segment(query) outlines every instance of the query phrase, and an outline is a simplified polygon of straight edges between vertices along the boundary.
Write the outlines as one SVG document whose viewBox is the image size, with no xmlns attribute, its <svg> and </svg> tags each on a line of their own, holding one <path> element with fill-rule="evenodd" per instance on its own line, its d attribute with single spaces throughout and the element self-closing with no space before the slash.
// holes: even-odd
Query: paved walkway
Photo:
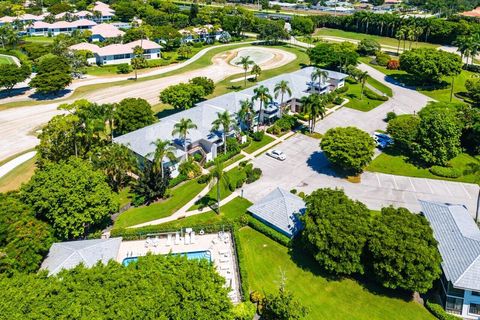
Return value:
<svg viewBox="0 0 480 320">
<path fill-rule="evenodd" d="M 4 176 L 17 167 L 23 163 L 31 159 L 35 156 L 36 152 L 37 151 L 31 151 L 17 157 L 9 161 L 0 167 L 0 178 Z"/>
</svg>

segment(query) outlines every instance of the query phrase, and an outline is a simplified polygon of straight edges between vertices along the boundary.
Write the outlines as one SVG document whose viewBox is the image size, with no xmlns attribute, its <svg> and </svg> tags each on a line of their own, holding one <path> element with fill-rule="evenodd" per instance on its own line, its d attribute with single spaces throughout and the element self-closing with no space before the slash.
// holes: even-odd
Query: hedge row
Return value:
<svg viewBox="0 0 480 320">
<path fill-rule="evenodd" d="M 241 242 L 239 238 L 238 231 L 238 229 L 234 228 L 233 231 L 233 235 L 235 246 L 238 264 L 241 286 L 241 292 L 244 301 L 248 301 L 249 299 L 250 292 L 249 291 L 248 279 L 248 275 L 245 264 L 245 257 L 241 246 Z"/>
<path fill-rule="evenodd" d="M 364 95 L 368 98 L 372 100 L 387 101 L 388 99 L 388 97 L 383 95 L 380 95 L 374 92 L 368 88 L 364 88 Z"/>
<path fill-rule="evenodd" d="M 289 247 L 291 244 L 291 239 L 270 227 L 266 225 L 252 216 L 249 216 L 248 223 L 246 224 L 252 228 L 268 237 L 277 242 L 285 246 Z"/>
<path fill-rule="evenodd" d="M 480 65 L 467 64 L 466 63 L 463 67 L 464 70 L 471 71 L 471 72 L 480 73 Z"/>
<path fill-rule="evenodd" d="M 462 172 L 456 168 L 451 167 L 433 166 L 428 170 L 432 173 L 437 176 L 449 178 L 457 178 L 461 176 Z"/>
<path fill-rule="evenodd" d="M 187 176 L 183 174 L 179 174 L 178 176 L 174 178 L 169 181 L 169 188 L 172 188 L 187 180 L 188 178 Z"/>
<path fill-rule="evenodd" d="M 459 318 L 453 315 L 447 313 L 443 308 L 443 307 L 438 304 L 431 302 L 427 300 L 425 305 L 426 307 L 437 319 L 442 320 L 458 320 Z"/>
<path fill-rule="evenodd" d="M 234 150 L 226 153 L 222 153 L 218 155 L 217 154 L 216 160 L 222 162 L 222 163 L 230 159 L 239 154 L 240 154 L 240 150 Z M 204 167 L 207 168 L 208 168 L 214 165 L 216 161 L 212 160 L 205 163 Z"/>
</svg>

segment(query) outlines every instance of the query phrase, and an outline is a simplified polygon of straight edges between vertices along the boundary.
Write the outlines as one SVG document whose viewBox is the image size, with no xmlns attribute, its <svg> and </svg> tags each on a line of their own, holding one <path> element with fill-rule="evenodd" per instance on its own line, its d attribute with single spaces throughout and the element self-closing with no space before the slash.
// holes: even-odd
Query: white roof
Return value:
<svg viewBox="0 0 480 320">
<path fill-rule="evenodd" d="M 76 44 L 69 47 L 69 49 L 74 50 L 87 50 L 93 52 L 93 53 L 97 53 L 100 48 L 100 47 L 94 44 L 90 43 L 78 43 L 80 44 Z"/>
<path fill-rule="evenodd" d="M 102 16 L 112 16 L 116 13 L 115 12 L 114 10 L 110 8 L 110 6 L 102 2 L 98 1 L 95 4 L 94 8 L 93 6 L 93 11 L 97 11 L 101 12 Z"/>
<path fill-rule="evenodd" d="M 98 49 L 97 54 L 101 56 L 105 56 L 119 54 L 128 54 L 133 53 L 133 49 L 137 46 L 141 46 L 144 50 L 151 49 L 161 49 L 161 46 L 154 42 L 149 40 L 138 40 L 125 44 L 114 44 L 103 47 Z"/>
<path fill-rule="evenodd" d="M 85 19 L 81 19 L 74 21 L 70 22 L 64 21 L 60 21 L 52 23 L 51 24 L 43 21 L 38 21 L 34 22 L 31 28 L 37 29 L 42 28 L 52 29 L 67 28 L 75 28 L 83 26 L 90 26 L 92 27 L 96 25 L 96 23 L 92 21 Z"/>
<path fill-rule="evenodd" d="M 447 280 L 452 282 L 453 286 L 457 288 L 475 291 L 480 291 L 480 231 L 469 212 L 464 206 L 460 205 L 420 201 L 422 208 L 422 212 L 429 222 L 433 230 L 433 234 L 438 243 L 438 248 L 443 260 L 442 267 L 444 273 Z"/>
<path fill-rule="evenodd" d="M 305 213 L 305 203 L 303 199 L 281 188 L 277 188 L 262 199 L 247 209 L 253 214 L 253 215 L 283 231 L 287 235 L 292 236 L 296 234 L 302 227 L 299 216 Z"/>
<path fill-rule="evenodd" d="M 103 37 L 104 38 L 114 38 L 119 36 L 123 36 L 125 33 L 113 25 L 111 24 L 102 23 L 94 26 L 91 28 L 92 35 L 99 35 Z"/>
<path fill-rule="evenodd" d="M 91 267 L 100 261 L 105 264 L 111 259 L 115 260 L 117 256 L 122 239 L 119 237 L 117 238 L 84 240 L 55 243 L 52 245 L 46 258 L 41 265 L 41 269 L 48 270 L 50 275 L 58 273 L 63 269 L 71 269 L 82 263 L 87 267 Z"/>
</svg>

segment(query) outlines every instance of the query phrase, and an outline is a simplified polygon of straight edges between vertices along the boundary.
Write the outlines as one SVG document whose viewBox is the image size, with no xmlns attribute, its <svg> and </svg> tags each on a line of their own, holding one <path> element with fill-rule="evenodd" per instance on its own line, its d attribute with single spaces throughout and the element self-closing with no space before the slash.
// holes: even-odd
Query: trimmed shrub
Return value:
<svg viewBox="0 0 480 320">
<path fill-rule="evenodd" d="M 434 303 L 427 300 L 425 304 L 425 306 L 437 319 L 442 320 L 457 320 L 460 319 L 453 315 L 448 314 L 439 304 Z"/>
<path fill-rule="evenodd" d="M 398 70 L 400 68 L 400 64 L 398 60 L 391 59 L 393 60 L 389 60 L 386 67 L 388 68 L 386 69 L 393 70 Z"/>
<path fill-rule="evenodd" d="M 233 310 L 234 318 L 236 320 L 250 320 L 254 318 L 256 311 L 256 307 L 252 302 L 248 301 L 241 303 L 234 306 Z"/>
<path fill-rule="evenodd" d="M 241 282 L 241 293 L 244 301 L 248 301 L 250 295 L 248 283 L 248 278 L 247 269 L 245 265 L 245 257 L 243 251 L 241 247 L 241 242 L 238 235 L 238 230 L 234 229 L 233 232 L 233 236 L 235 247 L 237 257 L 239 273 Z"/>
<path fill-rule="evenodd" d="M 375 56 L 375 60 L 376 64 L 381 65 L 379 66 L 384 66 L 386 67 L 388 63 L 391 59 L 389 55 L 381 51 L 377 51 L 376 55 Z"/>
<path fill-rule="evenodd" d="M 263 140 L 264 134 L 264 132 L 262 131 L 258 131 L 251 134 L 253 140 L 258 142 Z"/>
<path fill-rule="evenodd" d="M 169 181 L 169 188 L 172 188 L 187 180 L 188 179 L 187 175 L 183 174 L 179 174 L 178 176 L 174 178 Z"/>
<path fill-rule="evenodd" d="M 297 190 L 296 189 L 292 189 L 291 188 L 290 193 L 295 194 L 297 194 Z"/>
<path fill-rule="evenodd" d="M 251 216 L 249 220 L 248 221 L 248 226 L 249 226 L 259 232 L 270 238 L 275 241 L 285 246 L 289 247 L 291 244 L 291 239 L 277 231 Z"/>
<path fill-rule="evenodd" d="M 396 118 L 397 116 L 395 112 L 388 112 L 386 115 L 386 119 L 385 117 L 386 122 L 388 122 Z"/>
<path fill-rule="evenodd" d="M 380 95 L 376 93 L 369 89 L 370 88 L 365 87 L 364 90 L 364 95 L 368 98 L 372 100 L 385 101 L 389 100 L 388 99 L 388 97 L 384 95 Z"/>
<path fill-rule="evenodd" d="M 211 178 L 211 175 L 210 174 L 206 174 L 201 176 L 200 176 L 197 181 L 200 184 L 205 184 L 209 182 Z"/>
<path fill-rule="evenodd" d="M 335 90 L 334 92 L 340 94 L 347 92 L 349 89 L 348 85 L 344 85 L 344 86 Z"/>
<path fill-rule="evenodd" d="M 341 97 L 337 96 L 333 101 L 334 104 L 337 105 L 341 105 L 343 103 L 344 99 Z"/>
<path fill-rule="evenodd" d="M 464 64 L 463 69 L 469 71 L 477 73 L 480 73 L 480 65 L 468 64 Z"/>
<path fill-rule="evenodd" d="M 224 153 L 217 155 L 216 159 L 221 162 L 224 162 L 232 158 L 236 155 L 240 153 L 240 150 L 236 151 L 236 150 L 230 152 Z M 214 165 L 215 162 L 212 160 L 205 163 L 204 167 L 207 168 L 208 168 Z"/>
<path fill-rule="evenodd" d="M 347 83 L 352 84 L 356 84 L 359 82 L 352 77 L 353 76 L 348 76 L 345 80 Z"/>
<path fill-rule="evenodd" d="M 461 176 L 462 176 L 462 172 L 459 170 L 455 168 L 449 167 L 436 166 L 432 166 L 429 170 L 431 173 L 437 176 L 449 178 L 457 178 Z"/>
<path fill-rule="evenodd" d="M 131 68 L 129 64 L 125 63 L 121 64 L 118 64 L 116 68 L 117 72 L 117 73 L 122 74 L 126 74 L 130 72 L 131 72 Z"/>
</svg>

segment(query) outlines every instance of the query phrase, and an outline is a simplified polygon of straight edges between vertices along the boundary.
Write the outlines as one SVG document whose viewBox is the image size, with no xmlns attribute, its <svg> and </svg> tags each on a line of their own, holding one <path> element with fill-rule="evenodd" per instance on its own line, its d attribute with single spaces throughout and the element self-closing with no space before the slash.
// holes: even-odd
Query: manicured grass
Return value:
<svg viewBox="0 0 480 320">
<path fill-rule="evenodd" d="M 129 186 L 119 191 L 118 195 L 119 197 L 120 208 L 130 203 L 132 198 L 132 194 Z"/>
<path fill-rule="evenodd" d="M 237 197 L 221 207 L 220 210 L 220 215 L 212 211 L 206 211 L 206 212 L 163 224 L 161 225 L 171 227 L 172 230 L 178 230 L 181 228 L 190 227 L 194 225 L 199 226 L 203 226 L 215 224 L 220 223 L 226 219 L 231 220 L 236 220 L 242 215 L 246 213 L 247 208 L 253 204 L 245 198 Z"/>
<path fill-rule="evenodd" d="M 241 154 L 238 154 L 236 155 L 230 159 L 224 162 L 223 165 L 225 168 L 234 163 L 244 158 L 245 156 Z"/>
<path fill-rule="evenodd" d="M 352 84 L 348 83 L 349 90 L 344 94 L 344 97 L 348 98 L 349 102 L 343 106 L 365 112 L 372 110 L 386 101 L 374 100 L 370 99 L 365 96 L 365 93 L 361 99 L 361 83 Z"/>
<path fill-rule="evenodd" d="M 0 56 L 0 65 L 3 64 L 12 64 L 13 62 L 11 58 L 4 56 Z"/>
<path fill-rule="evenodd" d="M 88 75 L 97 76 L 115 75 L 119 75 L 117 72 L 117 65 L 108 65 L 100 66 L 94 65 L 96 66 L 90 66 L 86 68 L 86 72 Z"/>
<path fill-rule="evenodd" d="M 54 37 L 40 36 L 26 36 L 21 39 L 25 41 L 25 42 L 42 43 L 53 43 L 54 39 Z"/>
<path fill-rule="evenodd" d="M 282 272 L 286 279 L 286 288 L 295 294 L 309 310 L 307 318 L 312 320 L 323 319 L 344 319 L 367 320 L 381 319 L 410 320 L 435 319 L 429 312 L 420 305 L 411 301 L 409 296 L 394 296 L 394 293 L 370 284 L 366 285 L 351 279 L 335 280 L 324 277 L 316 262 L 305 252 L 295 248 L 291 254 L 288 249 L 249 227 L 244 227 L 239 232 L 241 247 L 244 252 L 245 267 L 247 271 L 250 290 L 256 290 L 262 292 L 273 292 L 278 290 Z"/>
<path fill-rule="evenodd" d="M 352 32 L 328 28 L 321 28 L 316 30 L 313 36 L 318 36 L 337 37 L 356 40 L 360 41 L 364 39 L 369 39 L 374 40 L 384 46 L 388 46 L 396 49 L 398 45 L 398 41 L 393 38 L 367 34 Z M 412 43 L 412 48 L 422 47 L 435 48 L 439 47 L 439 45 L 429 43 L 421 42 L 416 43 Z M 406 47 L 409 48 L 409 42 L 407 41 Z M 403 49 L 403 43 L 402 41 L 400 49 Z"/>
<path fill-rule="evenodd" d="M 274 141 L 274 138 L 270 137 L 271 136 L 264 135 L 262 140 L 260 141 L 254 141 L 253 138 L 249 146 L 244 149 L 245 152 L 250 154 L 263 147 L 273 141 Z"/>
<path fill-rule="evenodd" d="M 34 157 L 21 164 L 5 175 L 0 178 L 0 192 L 5 192 L 19 189 L 22 184 L 28 182 L 33 175 L 36 168 L 36 157 Z"/>
<path fill-rule="evenodd" d="M 191 180 L 178 186 L 170 191 L 170 197 L 163 201 L 152 204 L 148 206 L 144 206 L 130 209 L 121 214 L 115 222 L 114 224 L 114 228 L 123 228 L 134 225 L 169 216 L 182 207 L 197 195 L 205 186 L 205 184 L 200 184 L 195 180 Z"/>
<path fill-rule="evenodd" d="M 393 92 L 391 88 L 385 85 L 379 81 L 369 76 L 367 82 L 369 84 L 376 89 L 385 94 L 389 97 L 393 97 Z"/>
<path fill-rule="evenodd" d="M 467 174 L 455 179 L 436 176 L 429 171 L 428 168 L 421 168 L 409 162 L 408 163 L 408 158 L 393 151 L 391 152 L 384 152 L 374 159 L 366 169 L 368 171 L 413 177 L 447 180 L 460 182 L 475 183 L 475 174 Z M 463 172 L 469 169 L 469 164 L 480 163 L 480 157 L 474 157 L 465 153 L 462 153 L 449 162 L 451 166 Z"/>
</svg>

